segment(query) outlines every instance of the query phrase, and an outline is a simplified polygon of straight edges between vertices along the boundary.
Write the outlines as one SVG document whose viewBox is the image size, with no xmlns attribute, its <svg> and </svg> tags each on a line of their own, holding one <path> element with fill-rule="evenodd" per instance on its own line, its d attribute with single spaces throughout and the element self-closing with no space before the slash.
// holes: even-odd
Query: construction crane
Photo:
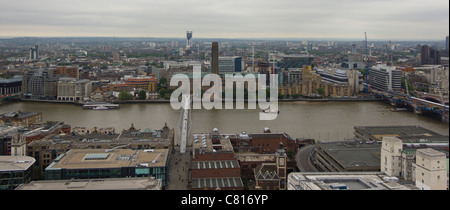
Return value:
<svg viewBox="0 0 450 210">
<path fill-rule="evenodd" d="M 369 75 L 370 63 L 368 51 L 368 49 L 367 34 L 365 31 L 365 36 L 366 58 L 366 86 L 365 90 L 366 94 L 369 93 Z"/>
</svg>

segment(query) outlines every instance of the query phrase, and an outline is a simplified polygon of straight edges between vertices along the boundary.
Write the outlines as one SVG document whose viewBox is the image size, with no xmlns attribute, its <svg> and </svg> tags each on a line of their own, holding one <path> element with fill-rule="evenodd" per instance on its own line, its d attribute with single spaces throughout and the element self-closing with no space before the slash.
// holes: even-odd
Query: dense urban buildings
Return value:
<svg viewBox="0 0 450 210">
<path fill-rule="evenodd" d="M 421 127 L 422 114 L 416 116 L 410 126 L 400 127 L 384 122 L 378 126 L 367 126 L 369 116 L 363 115 L 357 116 L 355 132 L 344 139 L 331 137 L 325 142 L 322 134 L 330 128 L 340 126 L 327 124 L 327 120 L 342 110 L 322 110 L 329 102 L 344 101 L 342 109 L 354 109 L 345 103 L 389 103 L 380 93 L 417 98 L 439 104 L 444 110 L 441 114 L 431 104 L 396 102 L 397 108 L 415 109 L 419 106 L 431 106 L 430 111 L 445 123 L 445 104 L 449 94 L 448 39 L 434 42 L 418 41 L 369 41 L 281 40 L 192 39 L 192 31 L 186 31 L 186 37 L 169 39 L 145 38 L 22 38 L 0 39 L 0 103 L 56 103 L 71 107 L 66 109 L 70 114 L 72 107 L 107 120 L 109 115 L 119 116 L 120 121 L 144 124 L 172 122 L 162 128 L 136 129 L 134 123 L 124 129 L 110 126 L 108 120 L 94 127 L 85 121 L 80 125 L 70 125 L 71 118 L 46 121 L 40 112 L 18 108 L 0 113 L 0 157 L 29 157 L 34 161 L 12 160 L 19 165 L 28 163 L 21 174 L 11 175 L 10 163 L 0 163 L 2 189 L 41 190 L 49 189 L 66 190 L 80 189 L 91 190 L 115 189 L 140 190 L 180 189 L 187 190 L 342 190 L 346 189 L 391 190 L 397 189 L 448 190 L 448 137 Z M 309 132 L 320 133 L 314 137 L 302 133 L 294 135 L 284 129 L 300 128 L 295 119 L 273 130 L 263 125 L 255 131 L 245 126 L 253 123 L 248 119 L 237 118 L 226 122 L 213 110 L 214 122 L 207 126 L 191 125 L 182 154 L 179 146 L 181 121 L 177 121 L 180 116 L 164 109 L 152 110 L 164 116 L 158 115 L 143 108 L 155 104 L 168 106 L 170 96 L 178 87 L 169 85 L 174 74 L 186 74 L 192 85 L 194 77 L 193 69 L 201 71 L 201 78 L 213 72 L 222 78 L 222 91 L 225 86 L 225 75 L 278 75 L 278 98 L 281 103 L 293 103 L 297 108 L 281 109 L 279 115 L 294 115 L 301 111 L 308 120 L 322 123 Z M 309 104 L 325 113 L 322 120 L 308 115 L 311 110 L 299 110 L 305 104 Z M 190 113 L 197 120 L 206 120 L 202 110 Z M 139 113 L 135 116 L 121 115 L 123 107 Z M 375 118 L 381 118 L 391 112 L 390 107 L 384 112 L 380 112 Z M 255 87 L 261 87 L 269 91 L 268 86 L 257 82 Z M 249 85 L 245 84 L 244 96 L 247 100 Z M 222 131 L 224 124 L 236 126 Z M 202 94 L 208 90 L 209 86 L 201 86 Z M 119 109 L 109 111 L 111 103 Z M 256 115 L 263 110 L 252 110 Z M 209 126 L 219 127 L 209 131 Z"/>
</svg>

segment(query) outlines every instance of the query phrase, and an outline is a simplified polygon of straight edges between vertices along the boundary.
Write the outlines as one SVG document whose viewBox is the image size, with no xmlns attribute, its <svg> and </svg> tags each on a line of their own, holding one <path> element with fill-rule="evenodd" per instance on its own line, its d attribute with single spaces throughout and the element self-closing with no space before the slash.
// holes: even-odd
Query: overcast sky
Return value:
<svg viewBox="0 0 450 210">
<path fill-rule="evenodd" d="M 173 37 L 185 38 L 187 29 L 194 31 L 193 38 L 323 38 L 327 39 L 340 38 L 364 39 L 364 32 L 368 32 L 368 37 L 374 39 L 401 40 L 443 40 L 449 33 L 449 0 L 443 0 L 257 0 L 96 0 L 0 0 L 0 36 L 75 36 L 140 37 Z"/>
</svg>

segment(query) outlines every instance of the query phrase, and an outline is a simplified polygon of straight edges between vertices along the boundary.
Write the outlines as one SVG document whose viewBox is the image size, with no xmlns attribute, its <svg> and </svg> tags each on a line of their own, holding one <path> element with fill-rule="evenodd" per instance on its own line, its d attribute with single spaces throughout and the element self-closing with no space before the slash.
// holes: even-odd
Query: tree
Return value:
<svg viewBox="0 0 450 210">
<path fill-rule="evenodd" d="M 131 93 L 125 92 L 120 92 L 119 95 L 119 100 L 131 100 L 133 99 L 133 95 Z"/>
<path fill-rule="evenodd" d="M 162 87 L 166 87 L 167 83 L 167 79 L 163 77 L 161 78 L 160 79 L 159 83 Z"/>
<path fill-rule="evenodd" d="M 325 94 L 325 88 L 323 87 L 319 87 L 317 90 L 318 94 L 319 94 L 323 97 Z"/>
<path fill-rule="evenodd" d="M 413 85 L 403 77 L 402 77 L 401 81 L 401 85 L 402 87 L 405 91 L 406 94 L 406 82 L 408 86 L 408 91 L 411 92 L 415 91 L 415 89 Z"/>
<path fill-rule="evenodd" d="M 164 98 L 166 93 L 166 89 L 165 88 L 161 88 L 159 91 L 160 98 Z"/>
<path fill-rule="evenodd" d="M 140 90 L 138 94 L 138 98 L 141 100 L 145 100 L 147 96 L 146 97 L 146 92 L 144 90 Z"/>
</svg>

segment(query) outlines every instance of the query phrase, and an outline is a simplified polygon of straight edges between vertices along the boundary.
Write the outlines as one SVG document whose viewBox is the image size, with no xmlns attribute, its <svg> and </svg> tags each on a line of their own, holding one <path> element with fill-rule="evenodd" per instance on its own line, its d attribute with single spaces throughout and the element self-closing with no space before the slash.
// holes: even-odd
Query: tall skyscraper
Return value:
<svg viewBox="0 0 450 210">
<path fill-rule="evenodd" d="M 187 31 L 187 42 L 186 49 L 189 50 L 192 46 L 192 41 L 191 41 L 193 33 L 192 31 Z"/>
<path fill-rule="evenodd" d="M 428 45 L 422 45 L 421 50 L 421 64 L 423 65 L 428 64 L 429 54 L 429 49 Z"/>
<path fill-rule="evenodd" d="M 446 36 L 446 51 L 449 51 L 449 36 Z"/>
<path fill-rule="evenodd" d="M 218 60 L 219 62 L 219 55 L 218 57 L 219 51 L 218 46 L 218 42 L 212 42 L 212 51 L 211 68 L 211 73 L 215 74 L 219 74 L 219 65 Z"/>
<path fill-rule="evenodd" d="M 421 64 L 424 65 L 430 64 L 433 65 L 437 65 L 441 64 L 441 58 L 440 60 L 441 55 L 440 51 L 429 47 L 428 45 L 423 45 L 421 48 Z"/>
<path fill-rule="evenodd" d="M 38 45 L 35 46 L 31 48 L 30 49 L 30 59 L 35 60 L 33 59 L 37 59 L 39 58 L 39 54 Z"/>
</svg>

